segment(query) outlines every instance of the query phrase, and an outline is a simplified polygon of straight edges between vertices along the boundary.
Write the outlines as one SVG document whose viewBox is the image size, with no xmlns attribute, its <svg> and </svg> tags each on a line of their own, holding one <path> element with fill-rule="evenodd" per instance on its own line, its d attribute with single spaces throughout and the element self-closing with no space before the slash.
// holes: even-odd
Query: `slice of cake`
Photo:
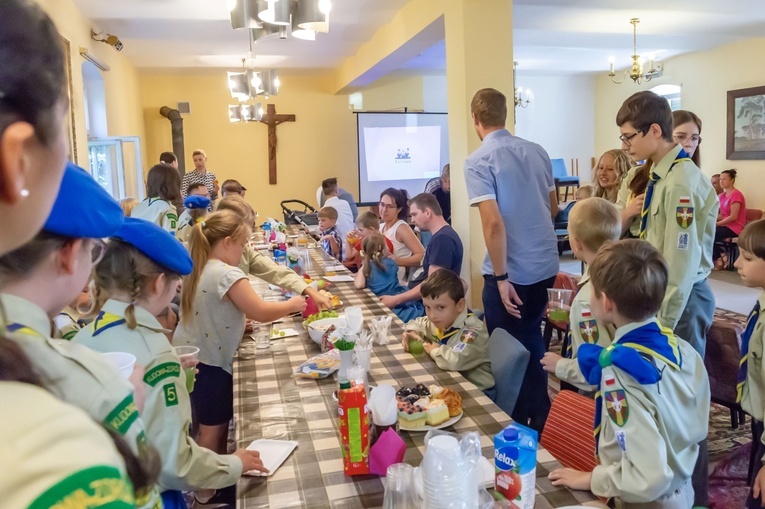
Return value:
<svg viewBox="0 0 765 509">
<path fill-rule="evenodd" d="M 427 413 L 423 411 L 418 407 L 406 401 L 404 402 L 399 402 L 398 422 L 401 429 L 417 429 L 425 426 L 427 418 Z"/>
<path fill-rule="evenodd" d="M 447 421 L 450 417 L 447 405 L 443 400 L 437 399 L 433 399 L 428 406 L 426 424 L 432 426 L 437 426 Z"/>
</svg>

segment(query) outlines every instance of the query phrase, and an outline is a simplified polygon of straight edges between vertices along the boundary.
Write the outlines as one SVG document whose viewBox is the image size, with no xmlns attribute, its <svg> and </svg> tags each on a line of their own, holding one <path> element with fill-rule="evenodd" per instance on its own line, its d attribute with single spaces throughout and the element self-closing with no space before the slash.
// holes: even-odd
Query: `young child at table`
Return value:
<svg viewBox="0 0 765 509">
<path fill-rule="evenodd" d="M 616 498 L 616 507 L 628 508 L 647 507 L 681 509 L 692 508 L 694 493 L 690 480 L 699 451 L 699 442 L 707 436 L 709 413 L 710 387 L 703 361 L 691 345 L 660 325 L 657 318 L 667 288 L 668 276 L 667 265 L 660 253 L 646 242 L 633 239 L 609 243 L 600 249 L 590 266 L 592 290 L 589 306 L 597 320 L 617 326 L 613 343 L 605 348 L 595 344 L 583 344 L 578 350 L 578 362 L 587 382 L 598 387 L 595 428 L 600 463 L 591 473 L 565 468 L 555 470 L 548 475 L 553 484 L 591 490 L 596 496 Z"/>
<path fill-rule="evenodd" d="M 194 265 L 193 271 L 184 281 L 181 298 L 181 320 L 174 334 L 175 345 L 191 345 L 200 348 L 197 378 L 191 400 L 200 427 L 198 444 L 219 453 L 225 452 L 228 424 L 233 415 L 233 359 L 243 337 L 246 318 L 266 323 L 305 309 L 307 303 L 301 295 L 282 302 L 265 302 L 252 288 L 246 274 L 237 267 L 242 255 L 244 247 L 251 235 L 251 227 L 244 222 L 240 216 L 228 209 L 210 214 L 204 221 L 193 226 L 189 244 L 190 252 Z"/>
<path fill-rule="evenodd" d="M 236 483 L 242 472 L 254 469 L 263 470 L 263 466 L 256 452 L 240 449 L 231 455 L 221 456 L 196 444 L 187 432 L 191 423 L 191 409 L 187 387 L 193 387 L 193 383 L 185 379 L 194 364 L 185 367 L 162 332 L 162 327 L 155 317 L 167 308 L 175 294 L 178 280 L 192 271 L 192 261 L 186 249 L 168 233 L 155 224 L 140 219 L 126 218 L 125 223 L 110 241 L 104 257 L 95 268 L 96 294 L 108 297 L 94 322 L 77 334 L 73 341 L 101 352 L 125 352 L 133 354 L 141 365 L 145 366 L 144 384 L 146 399 L 143 413 L 148 440 L 159 452 L 163 463 L 159 480 L 165 507 L 180 507 L 181 491 L 222 488 Z"/>
<path fill-rule="evenodd" d="M 398 268 L 395 262 L 388 256 L 390 252 L 386 247 L 385 238 L 382 234 L 376 232 L 363 239 L 362 246 L 363 257 L 361 269 L 355 275 L 355 286 L 359 289 L 367 288 L 378 297 L 385 295 L 395 295 L 406 292 L 407 288 L 399 284 L 398 277 Z M 424 308 L 421 301 L 409 301 L 393 308 L 392 310 L 404 323 L 424 315 Z"/>
<path fill-rule="evenodd" d="M 752 429 L 755 464 L 749 482 L 751 489 L 747 502 L 746 508 L 760 508 L 765 500 L 765 469 L 762 464 L 765 459 L 765 428 L 765 371 L 762 365 L 762 359 L 765 354 L 765 315 L 762 310 L 765 305 L 765 219 L 748 224 L 739 235 L 738 245 L 740 254 L 734 265 L 738 271 L 743 283 L 748 287 L 755 287 L 763 289 L 750 315 L 742 338 L 741 355 L 741 365 L 738 380 L 737 400 L 745 411 L 752 416 Z"/>
<path fill-rule="evenodd" d="M 427 315 L 408 323 L 402 341 L 405 350 L 409 351 L 409 340 L 424 341 L 424 351 L 435 360 L 439 368 L 449 371 L 458 371 L 468 380 L 474 384 L 491 398 L 495 396 L 494 381 L 490 365 L 489 348 L 489 334 L 482 320 L 478 319 L 466 306 L 465 296 L 466 286 L 457 274 L 447 269 L 439 269 L 428 277 L 421 285 L 421 292 L 425 309 Z"/>
<path fill-rule="evenodd" d="M 339 261 L 342 261 L 342 253 L 343 241 L 341 238 L 336 226 L 338 215 L 337 210 L 332 207 L 322 207 L 318 213 L 319 224 L 321 231 L 321 236 L 320 240 L 322 248 L 325 252 Z"/>
<path fill-rule="evenodd" d="M 553 352 L 546 352 L 541 362 L 545 370 L 555 374 L 560 380 L 574 385 L 580 389 L 590 391 L 596 389 L 584 379 L 579 367 L 576 355 L 581 344 L 596 344 L 603 347 L 610 345 L 615 330 L 611 324 L 607 324 L 594 317 L 591 311 L 589 302 L 592 291 L 588 269 L 584 270 L 576 295 L 571 303 L 568 345 L 563 357 Z M 581 201 L 570 211 L 568 227 L 571 249 L 575 256 L 589 266 L 599 249 L 609 242 L 619 240 L 621 229 L 621 217 L 618 208 L 610 202 L 602 198 L 593 197 Z"/>
<path fill-rule="evenodd" d="M 593 197 L 595 191 L 593 185 L 585 184 L 587 185 L 580 186 L 575 193 L 575 201 L 580 201 L 588 198 Z"/>
<path fill-rule="evenodd" d="M 369 210 L 359 215 L 355 223 L 356 229 L 349 233 L 345 240 L 346 242 L 344 250 L 346 256 L 343 264 L 351 268 L 356 268 L 361 267 L 362 261 L 360 252 L 362 251 L 362 241 L 374 233 L 379 233 L 380 229 L 380 224 L 379 217 L 374 213 Z M 392 253 L 394 249 L 392 242 L 384 236 L 388 253 Z"/>
<path fill-rule="evenodd" d="M 162 163 L 152 167 L 147 175 L 146 192 L 147 198 L 136 205 L 131 212 L 131 217 L 138 218 L 154 222 L 173 235 L 176 234 L 178 218 L 178 214 L 173 203 L 180 199 L 180 189 L 181 181 L 178 171 L 171 166 Z"/>
<path fill-rule="evenodd" d="M 88 310 L 93 307 L 91 301 L 90 285 L 88 283 L 76 298 L 55 317 L 53 321 L 55 328 L 54 333 L 54 337 L 67 340 L 71 340 L 80 330 L 90 322 L 93 316 Z"/>
<path fill-rule="evenodd" d="M 176 237 L 185 244 L 187 245 L 193 225 L 204 220 L 207 215 L 211 202 L 209 198 L 205 196 L 195 195 L 190 195 L 184 201 L 184 206 L 188 214 L 184 216 L 189 217 L 178 225 L 177 233 Z"/>
<path fill-rule="evenodd" d="M 125 216 L 127 217 L 131 217 L 132 211 L 138 203 L 137 199 L 132 197 L 128 197 L 123 199 L 119 202 Z"/>
</svg>

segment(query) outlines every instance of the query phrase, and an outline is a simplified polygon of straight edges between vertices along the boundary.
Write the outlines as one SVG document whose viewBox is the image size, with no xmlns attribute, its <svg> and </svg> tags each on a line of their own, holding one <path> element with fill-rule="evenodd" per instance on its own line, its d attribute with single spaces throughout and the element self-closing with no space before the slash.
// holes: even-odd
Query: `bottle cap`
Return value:
<svg viewBox="0 0 765 509">
<path fill-rule="evenodd" d="M 517 429 L 513 428 L 506 428 L 503 433 L 503 436 L 504 440 L 509 441 L 517 441 L 519 437 L 519 435 Z"/>
<path fill-rule="evenodd" d="M 340 389 L 350 389 L 351 387 L 351 382 L 348 380 L 341 380 L 340 383 Z"/>
</svg>

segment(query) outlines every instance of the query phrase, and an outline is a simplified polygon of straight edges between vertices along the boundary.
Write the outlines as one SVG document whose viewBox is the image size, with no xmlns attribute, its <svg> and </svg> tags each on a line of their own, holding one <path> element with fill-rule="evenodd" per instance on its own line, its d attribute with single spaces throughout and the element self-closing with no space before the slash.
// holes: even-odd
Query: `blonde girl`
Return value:
<svg viewBox="0 0 765 509">
<path fill-rule="evenodd" d="M 233 359 L 244 333 L 246 318 L 264 322 L 272 321 L 291 313 L 303 311 L 306 305 L 304 297 L 295 297 L 283 302 L 266 302 L 254 292 L 245 273 L 237 267 L 251 233 L 251 227 L 235 212 L 224 210 L 212 214 L 203 221 L 193 226 L 189 246 L 194 268 L 184 282 L 181 297 L 181 320 L 173 337 L 177 345 L 191 345 L 200 348 L 197 380 L 191 399 L 199 425 L 198 444 L 219 453 L 226 451 L 226 435 L 229 422 L 233 415 Z"/>
<path fill-rule="evenodd" d="M 612 149 L 603 153 L 593 171 L 594 180 L 593 184 L 594 188 L 594 196 L 606 199 L 612 203 L 616 203 L 622 181 L 629 170 L 631 165 L 631 161 L 624 151 L 617 149 Z"/>
<path fill-rule="evenodd" d="M 182 490 L 222 488 L 234 484 L 244 471 L 263 468 L 255 451 L 238 450 L 233 455 L 221 456 L 196 444 L 188 434 L 191 418 L 191 407 L 183 367 L 155 317 L 167 308 L 175 294 L 178 280 L 191 272 L 192 262 L 186 249 L 168 233 L 154 223 L 127 217 L 124 225 L 110 241 L 104 257 L 95 268 L 96 300 L 108 297 L 95 320 L 72 340 L 101 352 L 125 352 L 133 354 L 145 368 L 144 385 L 146 392 L 146 401 L 143 413 L 148 441 L 160 452 L 162 467 L 159 482 L 165 507 L 176 507 L 182 503 Z"/>
</svg>

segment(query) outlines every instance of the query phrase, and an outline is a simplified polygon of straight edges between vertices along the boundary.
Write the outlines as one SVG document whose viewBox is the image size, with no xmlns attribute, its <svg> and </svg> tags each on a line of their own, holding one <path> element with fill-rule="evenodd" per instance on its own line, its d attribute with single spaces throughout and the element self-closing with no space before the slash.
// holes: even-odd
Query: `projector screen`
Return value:
<svg viewBox="0 0 765 509">
<path fill-rule="evenodd" d="M 377 202 L 382 191 L 390 187 L 407 190 L 411 197 L 424 191 L 425 186 L 430 179 L 440 176 L 442 168 L 448 161 L 448 138 L 447 115 L 436 113 L 357 113 L 357 132 L 359 163 L 360 202 Z"/>
</svg>

